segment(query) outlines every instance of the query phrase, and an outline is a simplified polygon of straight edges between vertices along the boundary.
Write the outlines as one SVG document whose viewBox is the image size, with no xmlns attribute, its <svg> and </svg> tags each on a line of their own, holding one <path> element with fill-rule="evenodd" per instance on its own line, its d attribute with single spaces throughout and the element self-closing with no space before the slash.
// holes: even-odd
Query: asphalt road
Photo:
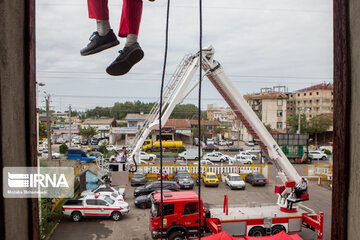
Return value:
<svg viewBox="0 0 360 240">
<path fill-rule="evenodd" d="M 50 239 L 53 240 L 64 240 L 80 239 L 89 240 L 98 239 L 143 240 L 151 239 L 149 228 L 149 210 L 137 209 L 133 203 L 134 199 L 133 194 L 134 187 L 127 187 L 126 201 L 130 204 L 131 208 L 130 213 L 118 222 L 113 221 L 109 219 L 86 219 L 81 222 L 75 223 L 68 218 L 63 218 L 59 225 L 58 225 Z M 212 205 L 222 205 L 225 194 L 229 196 L 229 205 L 234 204 L 241 204 L 250 202 L 269 203 L 275 203 L 277 198 L 274 193 L 274 187 L 277 181 L 275 168 L 270 166 L 270 183 L 264 187 L 254 187 L 248 184 L 245 191 L 232 191 L 222 183 L 216 188 L 201 188 L 201 195 L 205 203 Z M 315 182 L 311 182 L 309 188 L 310 200 L 303 204 L 317 211 L 321 211 L 325 212 L 324 237 L 326 240 L 330 239 L 331 205 L 331 190 L 325 186 L 318 186 Z M 307 240 L 317 239 L 315 233 L 308 229 L 298 234 L 304 239 Z M 301 175 L 305 175 L 305 165 L 294 165 Z M 198 191 L 196 187 L 193 190 Z"/>
</svg>

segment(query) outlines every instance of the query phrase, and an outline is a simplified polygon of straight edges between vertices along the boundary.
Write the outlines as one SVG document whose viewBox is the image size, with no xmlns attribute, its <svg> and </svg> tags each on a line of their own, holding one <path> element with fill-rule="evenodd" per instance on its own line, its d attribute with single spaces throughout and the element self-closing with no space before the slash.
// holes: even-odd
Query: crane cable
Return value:
<svg viewBox="0 0 360 240">
<path fill-rule="evenodd" d="M 163 98 L 164 82 L 166 70 L 167 57 L 168 47 L 168 40 L 169 24 L 170 2 L 170 0 L 168 0 L 167 3 L 166 25 L 165 36 L 165 45 L 164 58 L 162 74 L 161 85 L 160 95 L 159 116 L 159 124 L 160 156 L 160 193 L 161 197 L 160 204 L 161 205 L 160 210 L 161 227 L 160 232 L 160 239 L 163 239 L 163 220 L 164 216 L 163 197 L 163 157 L 162 136 L 162 116 Z"/>
<path fill-rule="evenodd" d="M 200 182 L 201 174 L 201 98 L 202 76 L 202 0 L 199 0 L 199 78 L 198 99 L 198 141 L 199 145 L 198 146 L 198 170 L 197 177 L 199 181 L 198 194 L 198 224 L 198 239 L 200 240 L 201 238 L 201 230 L 202 226 L 201 221 L 202 217 L 201 210 L 201 180 Z"/>
</svg>

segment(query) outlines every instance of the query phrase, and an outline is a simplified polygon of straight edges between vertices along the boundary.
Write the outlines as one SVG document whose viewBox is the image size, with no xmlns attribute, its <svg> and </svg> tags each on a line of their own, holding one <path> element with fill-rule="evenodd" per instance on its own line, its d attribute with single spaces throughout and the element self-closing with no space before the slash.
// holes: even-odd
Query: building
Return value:
<svg viewBox="0 0 360 240">
<path fill-rule="evenodd" d="M 142 127 L 149 114 L 139 113 L 141 114 L 135 113 L 128 113 L 125 118 L 125 120 L 128 124 L 128 127 L 133 127 L 137 128 Z"/>
<path fill-rule="evenodd" d="M 299 90 L 293 93 L 288 93 L 288 103 L 287 110 L 289 115 L 294 115 L 299 113 L 305 114 L 308 119 L 310 119 L 316 116 L 323 114 L 333 114 L 333 85 L 330 83 L 322 83 L 310 87 Z"/>
<path fill-rule="evenodd" d="M 209 120 L 218 121 L 222 124 L 226 125 L 230 125 L 235 118 L 235 115 L 233 111 L 228 107 L 227 108 L 221 107 L 215 107 L 217 106 L 213 104 L 209 104 L 208 106 L 207 104 L 207 117 Z"/>
</svg>

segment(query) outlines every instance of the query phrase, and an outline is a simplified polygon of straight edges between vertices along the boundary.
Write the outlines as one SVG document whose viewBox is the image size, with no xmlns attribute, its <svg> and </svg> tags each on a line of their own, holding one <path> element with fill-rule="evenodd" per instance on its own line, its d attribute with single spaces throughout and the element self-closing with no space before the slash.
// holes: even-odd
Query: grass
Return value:
<svg viewBox="0 0 360 240">
<path fill-rule="evenodd" d="M 167 152 L 163 152 L 163 156 L 177 156 L 178 154 L 179 153 Z M 151 154 L 153 154 L 157 156 L 160 156 L 160 152 L 151 152 Z"/>
</svg>

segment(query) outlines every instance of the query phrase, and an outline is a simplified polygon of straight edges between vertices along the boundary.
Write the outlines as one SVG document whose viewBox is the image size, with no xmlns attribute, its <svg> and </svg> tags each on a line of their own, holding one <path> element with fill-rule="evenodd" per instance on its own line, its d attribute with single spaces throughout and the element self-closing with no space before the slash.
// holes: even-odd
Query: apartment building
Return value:
<svg viewBox="0 0 360 240">
<path fill-rule="evenodd" d="M 301 114 L 305 114 L 308 119 L 310 119 L 316 116 L 323 114 L 333 114 L 333 85 L 330 83 L 322 83 L 320 84 L 314 85 L 310 87 L 299 90 L 293 93 L 288 93 L 287 108 L 287 114 L 292 115 L 300 113 Z"/>
<path fill-rule="evenodd" d="M 232 124 L 233 120 L 235 119 L 235 115 L 233 111 L 228 107 L 227 108 L 223 107 L 217 107 L 217 106 L 213 104 L 209 104 L 208 106 L 207 104 L 207 118 L 210 120 L 214 121 L 218 121 L 222 124 L 228 125 Z"/>
</svg>

